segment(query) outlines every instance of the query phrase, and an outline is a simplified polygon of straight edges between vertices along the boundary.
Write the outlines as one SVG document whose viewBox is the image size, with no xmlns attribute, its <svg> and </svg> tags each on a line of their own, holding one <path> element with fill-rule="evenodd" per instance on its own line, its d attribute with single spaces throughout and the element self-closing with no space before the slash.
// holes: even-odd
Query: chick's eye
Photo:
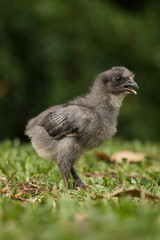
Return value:
<svg viewBox="0 0 160 240">
<path fill-rule="evenodd" d="M 117 82 L 119 82 L 123 79 L 121 77 L 117 76 L 116 79 Z"/>
</svg>

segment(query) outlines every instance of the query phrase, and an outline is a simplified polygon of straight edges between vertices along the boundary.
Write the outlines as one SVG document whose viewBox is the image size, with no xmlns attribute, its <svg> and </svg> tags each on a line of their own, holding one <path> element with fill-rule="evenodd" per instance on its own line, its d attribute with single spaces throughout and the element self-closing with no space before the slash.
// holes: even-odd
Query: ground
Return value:
<svg viewBox="0 0 160 240">
<path fill-rule="evenodd" d="M 38 156 L 30 144 L 21 144 L 19 140 L 10 141 L 6 141 L 0 144 L 0 179 L 1 183 L 0 196 L 0 239 L 7 240 L 17 240 L 21 239 L 26 240 L 74 239 L 94 240 L 101 239 L 160 239 L 160 178 L 159 174 L 160 170 L 160 144 L 147 142 L 143 143 L 137 140 L 129 142 L 115 138 L 99 148 L 88 152 L 79 159 L 76 166 L 79 174 L 85 183 L 91 187 L 86 191 L 82 189 L 65 191 L 59 171 L 55 163 L 46 161 Z M 105 162 L 96 157 L 95 152 L 101 151 L 109 156 L 121 150 L 131 150 L 135 152 L 145 152 L 146 156 L 144 160 L 136 163 L 128 163 L 124 158 L 122 164 Z M 123 191 L 131 188 L 132 197 L 125 193 L 122 195 L 114 196 L 119 189 Z M 139 197 L 135 190 L 139 190 Z"/>
</svg>

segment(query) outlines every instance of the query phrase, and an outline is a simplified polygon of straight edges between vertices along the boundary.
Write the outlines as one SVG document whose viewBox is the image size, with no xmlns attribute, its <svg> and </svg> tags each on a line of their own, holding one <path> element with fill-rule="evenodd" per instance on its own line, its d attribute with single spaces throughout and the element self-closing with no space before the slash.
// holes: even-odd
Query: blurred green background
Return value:
<svg viewBox="0 0 160 240">
<path fill-rule="evenodd" d="M 160 69 L 160 17 L 159 12 L 160 6 L 160 2 L 156 0 L 149 1 L 149 0 L 134 1 L 122 0 L 71 0 L 22 0 L 0 0 L 0 139 L 19 137 L 24 140 L 24 129 L 28 119 L 34 116 L 49 106 L 67 101 L 77 95 L 86 92 L 91 84 L 95 75 L 115 65 L 123 65 L 127 67 L 136 74 L 136 80 L 140 88 L 138 92 L 138 96 L 131 95 L 126 98 L 120 113 L 118 129 L 118 135 L 128 139 L 137 138 L 144 140 L 160 140 Z"/>
</svg>

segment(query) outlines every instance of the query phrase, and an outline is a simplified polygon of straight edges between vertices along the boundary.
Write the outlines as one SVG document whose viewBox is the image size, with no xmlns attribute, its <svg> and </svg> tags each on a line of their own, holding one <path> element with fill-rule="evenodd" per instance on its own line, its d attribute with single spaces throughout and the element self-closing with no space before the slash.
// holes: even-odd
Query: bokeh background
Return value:
<svg viewBox="0 0 160 240">
<path fill-rule="evenodd" d="M 140 88 L 138 92 L 138 96 L 130 95 L 125 100 L 120 115 L 118 129 L 118 135 L 128 139 L 137 138 L 143 140 L 160 140 L 160 16 L 159 12 L 160 6 L 160 1 L 154 0 L 136 0 L 132 1 L 124 0 L 67 0 L 22 0 L 0 0 L 0 140 L 17 137 L 26 140 L 24 136 L 24 129 L 28 119 L 34 116 L 49 106 L 67 101 L 77 95 L 86 92 L 88 88 L 91 84 L 95 75 L 115 65 L 123 65 L 127 67 L 136 74 L 136 80 Z"/>
</svg>

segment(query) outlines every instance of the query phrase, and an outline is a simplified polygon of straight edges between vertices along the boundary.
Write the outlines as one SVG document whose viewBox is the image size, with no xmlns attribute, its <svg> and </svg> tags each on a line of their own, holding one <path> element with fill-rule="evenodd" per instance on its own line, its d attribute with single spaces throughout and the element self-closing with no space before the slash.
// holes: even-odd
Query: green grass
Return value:
<svg viewBox="0 0 160 240">
<path fill-rule="evenodd" d="M 110 155 L 118 151 L 128 149 L 137 152 L 146 152 L 147 156 L 144 161 L 137 163 L 128 163 L 124 161 L 123 165 L 115 164 L 108 164 L 97 159 L 94 154 L 94 150 L 87 153 L 80 158 L 76 166 L 79 173 L 84 182 L 89 185 L 92 191 L 87 192 L 82 189 L 65 191 L 62 180 L 56 164 L 45 160 L 38 157 L 30 144 L 21 144 L 17 138 L 14 142 L 6 141 L 0 144 L 0 179 L 1 183 L 0 196 L 0 239 L 7 240 L 20 240 L 18 239 L 29 240 L 71 239 L 94 239 L 142 239 L 160 239 L 160 201 L 147 199 L 142 193 L 141 198 L 130 197 L 124 196 L 120 198 L 112 197 L 111 193 L 123 187 L 127 189 L 131 187 L 145 191 L 160 197 L 160 144 L 156 143 L 142 143 L 139 141 L 128 142 L 117 139 L 112 140 L 100 147 L 100 150 Z M 87 178 L 82 174 L 87 173 L 107 173 L 105 178 L 100 177 L 96 178 L 92 177 Z"/>
</svg>

